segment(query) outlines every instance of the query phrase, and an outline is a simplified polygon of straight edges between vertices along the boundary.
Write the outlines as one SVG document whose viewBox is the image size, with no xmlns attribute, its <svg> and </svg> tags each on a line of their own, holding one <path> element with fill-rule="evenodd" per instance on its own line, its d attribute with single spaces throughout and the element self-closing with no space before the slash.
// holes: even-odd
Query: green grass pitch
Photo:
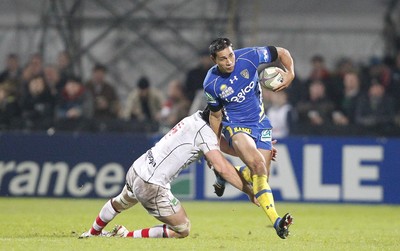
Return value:
<svg viewBox="0 0 400 251">
<path fill-rule="evenodd" d="M 78 239 L 79 235 L 88 229 L 106 200 L 67 199 L 9 198 L 0 198 L 0 250 L 365 250 L 400 250 L 400 207 L 385 205 L 348 205 L 328 204 L 276 203 L 278 211 L 282 216 L 285 212 L 291 212 L 295 219 L 294 223 L 291 227 L 291 236 L 286 240 L 282 240 L 278 237 L 264 213 L 261 209 L 248 202 L 210 202 L 182 201 L 192 224 L 190 236 L 184 239 L 147 239 L 97 238 Z M 116 224 L 123 224 L 130 230 L 152 226 L 159 223 L 146 213 L 142 206 L 138 205 L 117 216 L 105 229 L 109 230 Z"/>
</svg>

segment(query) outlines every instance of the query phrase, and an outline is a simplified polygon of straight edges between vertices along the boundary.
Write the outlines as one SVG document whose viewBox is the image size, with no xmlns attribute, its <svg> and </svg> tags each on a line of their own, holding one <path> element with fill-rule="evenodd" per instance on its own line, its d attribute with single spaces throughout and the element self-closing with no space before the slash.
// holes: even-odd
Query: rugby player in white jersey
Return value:
<svg viewBox="0 0 400 251">
<path fill-rule="evenodd" d="M 89 230 L 83 233 L 80 238 L 96 236 L 112 236 L 142 238 L 179 238 L 188 237 L 190 230 L 190 222 L 186 213 L 179 200 L 171 193 L 170 184 L 180 173 L 184 169 L 204 155 L 209 165 L 213 167 L 223 178 L 235 187 L 248 195 L 250 200 L 258 206 L 258 203 L 253 194 L 251 186 L 241 178 L 233 166 L 226 159 L 221 152 L 217 137 L 208 123 L 209 115 L 209 109 L 207 108 L 203 111 L 199 111 L 183 119 L 176 125 L 156 144 L 132 164 L 126 175 L 126 184 L 120 194 L 106 202 Z M 109 222 L 115 218 L 119 213 L 139 203 L 153 216 L 163 223 L 152 227 L 131 231 L 122 226 L 116 226 L 110 233 L 103 230 Z M 236 155 L 233 149 L 228 146 L 227 142 L 222 140 L 220 144 L 223 151 L 232 155 Z"/>
</svg>

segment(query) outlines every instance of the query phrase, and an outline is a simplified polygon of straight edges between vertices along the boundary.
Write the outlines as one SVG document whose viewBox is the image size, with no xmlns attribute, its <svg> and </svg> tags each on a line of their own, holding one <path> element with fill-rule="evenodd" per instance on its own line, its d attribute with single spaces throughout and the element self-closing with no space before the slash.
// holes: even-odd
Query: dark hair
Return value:
<svg viewBox="0 0 400 251">
<path fill-rule="evenodd" d="M 311 62 L 324 62 L 325 60 L 323 56 L 319 54 L 317 54 L 313 56 L 312 55 Z"/>
<path fill-rule="evenodd" d="M 10 59 L 19 59 L 18 55 L 15 53 L 10 53 L 10 55 L 9 53 L 7 57 Z"/>
<path fill-rule="evenodd" d="M 145 89 L 149 88 L 150 84 L 148 79 L 146 78 L 148 77 L 141 77 L 138 82 L 137 85 L 139 88 L 143 90 L 144 89 Z"/>
<path fill-rule="evenodd" d="M 204 121 L 209 124 L 209 122 L 210 110 L 208 104 L 205 109 L 201 112 L 201 116 Z"/>
<path fill-rule="evenodd" d="M 107 72 L 107 67 L 105 65 L 101 64 L 97 64 L 93 67 L 93 71 L 100 71 Z"/>
<path fill-rule="evenodd" d="M 216 53 L 225 49 L 226 48 L 233 46 L 231 41 L 227 38 L 218 38 L 211 42 L 211 43 L 209 47 L 209 52 L 211 56 L 216 57 Z"/>
<path fill-rule="evenodd" d="M 68 77 L 66 82 L 74 82 L 80 84 L 82 84 L 82 80 L 81 77 L 72 75 Z"/>
</svg>

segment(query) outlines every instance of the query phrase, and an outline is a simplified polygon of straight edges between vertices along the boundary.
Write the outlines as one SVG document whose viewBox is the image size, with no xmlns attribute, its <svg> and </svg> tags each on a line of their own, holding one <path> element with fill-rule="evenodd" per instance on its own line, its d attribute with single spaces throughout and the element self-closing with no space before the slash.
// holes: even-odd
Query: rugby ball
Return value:
<svg viewBox="0 0 400 251">
<path fill-rule="evenodd" d="M 282 75 L 275 69 L 279 68 L 277 67 L 271 66 L 273 67 L 268 67 L 262 70 L 259 75 L 259 81 L 262 87 L 263 87 L 269 90 L 273 90 L 275 87 L 280 85 L 283 81 Z"/>
</svg>

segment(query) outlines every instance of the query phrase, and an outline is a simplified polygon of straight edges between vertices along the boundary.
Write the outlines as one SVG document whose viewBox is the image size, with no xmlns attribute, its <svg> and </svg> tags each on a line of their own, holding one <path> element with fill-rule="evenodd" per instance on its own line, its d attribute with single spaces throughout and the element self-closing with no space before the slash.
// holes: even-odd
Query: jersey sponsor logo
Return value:
<svg viewBox="0 0 400 251">
<path fill-rule="evenodd" d="M 205 96 L 207 103 L 212 104 L 216 104 L 217 102 L 212 95 L 206 92 L 205 91 Z"/>
<path fill-rule="evenodd" d="M 151 150 L 149 150 L 147 151 L 147 155 L 146 157 L 148 160 L 149 161 L 148 164 L 153 166 L 154 168 L 156 165 L 156 164 L 153 154 Z"/>
<path fill-rule="evenodd" d="M 228 88 L 228 86 L 224 84 L 220 86 L 221 93 L 219 95 L 220 98 L 223 99 L 224 99 L 233 94 L 234 92 L 233 88 L 230 85 Z"/>
<path fill-rule="evenodd" d="M 229 80 L 231 84 L 232 84 L 239 79 L 237 77 L 236 75 L 231 79 Z"/>
<path fill-rule="evenodd" d="M 249 79 L 250 75 L 249 77 L 249 72 L 246 68 L 245 70 L 241 71 L 240 75 L 245 78 L 248 79 Z"/>
<path fill-rule="evenodd" d="M 261 134 L 261 141 L 266 142 L 271 141 L 272 139 L 272 130 L 270 129 L 265 129 L 267 130 L 263 130 Z"/>
<path fill-rule="evenodd" d="M 255 82 L 253 81 L 249 83 L 250 84 L 240 90 L 237 95 L 231 98 L 230 101 L 232 102 L 236 102 L 240 103 L 244 101 L 246 98 L 246 94 L 253 90 L 254 86 L 255 86 Z"/>
</svg>

